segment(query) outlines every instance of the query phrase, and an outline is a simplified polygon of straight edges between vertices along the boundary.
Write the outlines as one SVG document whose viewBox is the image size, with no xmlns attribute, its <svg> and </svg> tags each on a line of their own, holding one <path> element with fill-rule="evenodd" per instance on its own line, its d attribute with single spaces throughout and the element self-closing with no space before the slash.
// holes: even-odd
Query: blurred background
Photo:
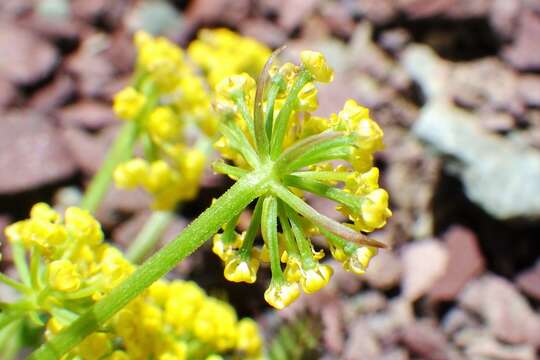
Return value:
<svg viewBox="0 0 540 360">
<path fill-rule="evenodd" d="M 1 0 L 0 5 L 0 227 L 26 217 L 33 202 L 44 201 L 62 206 L 77 203 L 84 185 L 97 169 L 119 125 L 110 107 L 113 94 L 129 82 L 135 54 L 130 37 L 138 28 L 166 36 L 185 47 L 203 27 L 228 27 L 275 48 L 287 43 L 289 52 L 310 49 L 322 51 L 337 72 L 333 83 L 320 89 L 320 115 L 338 111 L 346 99 L 351 98 L 368 107 L 385 132 L 386 147 L 377 160 L 382 172 L 382 184 L 390 193 L 394 215 L 385 228 L 372 236 L 395 246 L 374 259 L 367 274 L 360 278 L 342 271 L 338 265 L 331 285 L 317 294 L 305 296 L 281 313 L 270 310 L 264 303 L 265 278 L 252 287 L 225 282 L 220 261 L 206 246 L 178 267 L 176 275 L 194 279 L 211 294 L 230 300 L 240 314 L 256 317 L 271 343 L 281 348 L 283 359 L 537 359 L 540 342 L 540 53 L 540 0 L 223 0 L 161 1 L 112 0 Z M 149 215 L 150 200 L 144 194 L 111 189 L 98 215 L 110 239 L 121 247 L 130 242 Z M 198 199 L 184 205 L 162 241 L 169 240 L 228 187 L 226 180 L 209 172 Z M 328 215 L 339 216 L 329 203 L 312 203 Z M 2 271 L 10 268 L 9 248 L 3 247 Z"/>
</svg>

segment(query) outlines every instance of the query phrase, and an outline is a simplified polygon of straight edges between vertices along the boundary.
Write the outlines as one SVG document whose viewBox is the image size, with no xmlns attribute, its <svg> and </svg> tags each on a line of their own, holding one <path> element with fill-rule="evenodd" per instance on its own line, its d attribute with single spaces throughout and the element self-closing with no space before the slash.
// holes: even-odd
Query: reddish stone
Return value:
<svg viewBox="0 0 540 360">
<path fill-rule="evenodd" d="M 0 74 L 12 82 L 17 85 L 28 86 L 33 85 L 47 77 L 55 68 L 59 61 L 59 57 L 58 53 L 54 47 L 45 41 L 38 37 L 32 32 L 10 24 L 4 23 L 0 25 L 0 49 L 4 49 L 0 58 Z"/>
<path fill-rule="evenodd" d="M 533 268 L 525 271 L 518 275 L 516 282 L 519 288 L 528 295 L 536 299 L 536 300 L 540 300 L 540 263 Z"/>
<path fill-rule="evenodd" d="M 60 121 L 63 126 L 73 126 L 82 127 L 90 129 L 99 129 L 118 122 L 117 118 L 112 110 L 110 105 L 101 102 L 90 100 L 84 100 L 71 105 L 67 106 L 57 111 L 57 115 Z"/>
<path fill-rule="evenodd" d="M 41 115 L 30 111 L 14 111 L 4 115 L 0 124 L 0 169 L 2 169 L 2 176 L 0 176 L 0 193 L 5 194 L 14 193 L 34 188 L 47 183 L 64 179 L 72 175 L 76 169 L 75 165 L 56 129 L 50 125 L 50 121 Z"/>
<path fill-rule="evenodd" d="M 540 52 L 540 41 L 537 40 L 540 38 L 540 15 L 530 12 L 526 12 L 519 17 L 520 23 L 515 42 L 503 52 L 504 57 L 515 67 L 521 70 L 535 70 L 540 69 L 540 58 L 538 55 Z"/>
<path fill-rule="evenodd" d="M 33 95 L 29 101 L 29 106 L 41 112 L 48 112 L 66 103 L 75 96 L 76 88 L 74 81 L 68 76 L 64 75 L 58 77 L 46 86 L 40 89 Z"/>
<path fill-rule="evenodd" d="M 445 273 L 436 283 L 429 293 L 430 298 L 436 301 L 449 301 L 455 299 L 464 286 L 472 279 L 483 272 L 485 268 L 485 262 L 477 243 L 476 237 L 474 233 L 466 228 L 461 226 L 454 226 L 445 233 L 443 238 L 446 244 L 449 257 Z"/>
</svg>

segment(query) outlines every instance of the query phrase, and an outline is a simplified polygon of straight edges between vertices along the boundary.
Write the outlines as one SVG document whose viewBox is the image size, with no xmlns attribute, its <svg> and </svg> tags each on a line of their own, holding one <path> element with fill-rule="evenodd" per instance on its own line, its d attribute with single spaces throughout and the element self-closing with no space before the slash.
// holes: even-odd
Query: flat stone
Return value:
<svg viewBox="0 0 540 360">
<path fill-rule="evenodd" d="M 530 106 L 536 107 L 540 107 L 540 75 L 524 75 L 519 78 L 518 89 L 519 94 L 525 103 Z"/>
<path fill-rule="evenodd" d="M 475 359 L 511 360 L 533 360 L 537 359 L 534 346 L 528 344 L 520 345 L 513 345 L 503 344 L 492 338 L 481 338 L 472 343 L 464 350 L 468 358 Z"/>
<path fill-rule="evenodd" d="M 370 329 L 368 325 L 363 320 L 359 319 L 353 324 L 349 330 L 349 338 L 346 343 L 343 355 L 343 359 L 348 360 L 356 360 L 361 353 L 361 358 L 370 359 L 376 358 L 382 354 L 382 347 L 374 333 Z"/>
<path fill-rule="evenodd" d="M 440 329 L 431 322 L 426 320 L 422 320 L 413 323 L 407 326 L 402 329 L 402 340 L 409 350 L 425 359 L 437 360 L 448 359 L 448 342 L 445 335 L 440 330 Z"/>
<path fill-rule="evenodd" d="M 518 291 L 513 284 L 502 278 L 494 275 L 486 275 L 468 284 L 459 296 L 460 305 L 477 313 L 485 320 L 491 332 L 496 338 L 511 344 L 520 344 L 527 343 L 536 346 L 540 346 L 540 316 L 534 311 L 526 300 Z"/>
<path fill-rule="evenodd" d="M 503 52 L 503 56 L 516 68 L 522 70 L 536 70 L 540 69 L 540 59 L 537 55 L 540 51 L 540 43 L 538 39 L 540 36 L 540 15 L 530 11 L 527 11 L 518 17 L 520 23 L 517 32 L 516 39 L 513 44 L 506 48 Z"/>
<path fill-rule="evenodd" d="M 2 169 L 2 176 L 0 176 L 0 194 L 11 194 L 31 189 L 49 183 L 66 179 L 76 171 L 75 163 L 67 150 L 62 138 L 46 117 L 31 111 L 13 111 L 3 115 L 0 125 L 0 169 Z"/>
<path fill-rule="evenodd" d="M 85 97 L 98 97 L 103 95 L 103 90 L 115 75 L 115 70 L 113 66 L 109 61 L 105 53 L 105 49 L 110 45 L 106 37 L 98 35 L 93 35 L 86 38 L 79 47 L 77 52 L 67 58 L 66 65 L 68 72 L 72 74 L 77 81 L 78 92 Z"/>
<path fill-rule="evenodd" d="M 75 82 L 70 77 L 62 74 L 44 87 L 39 89 L 29 100 L 29 106 L 41 112 L 49 112 L 60 106 L 65 104 L 75 96 L 76 90 Z"/>
<path fill-rule="evenodd" d="M 389 289 L 398 285 L 401 278 L 402 270 L 402 265 L 398 256 L 393 251 L 380 250 L 377 256 L 372 259 L 364 277 L 372 287 L 380 289 Z"/>
<path fill-rule="evenodd" d="M 436 283 L 429 293 L 430 298 L 436 301 L 449 301 L 454 299 L 468 282 L 475 277 L 483 272 L 485 268 L 485 262 L 479 247 L 475 234 L 467 228 L 457 225 L 452 227 L 445 233 L 443 237 L 448 253 L 448 261 L 444 275 Z"/>
<path fill-rule="evenodd" d="M 429 291 L 444 274 L 447 267 L 448 257 L 448 253 L 445 247 L 439 241 L 428 239 L 407 244 L 403 249 L 402 256 L 402 260 L 404 271 L 402 279 L 402 292 L 404 297 L 412 301 L 416 300 Z"/>
<path fill-rule="evenodd" d="M 18 97 L 18 94 L 16 89 L 12 83 L 0 75 L 0 109 L 5 108 L 15 103 Z"/>
<path fill-rule="evenodd" d="M 258 18 L 250 19 L 249 18 L 241 22 L 240 27 L 240 32 L 245 36 L 251 37 L 273 48 L 277 48 L 283 45 L 287 40 L 287 35 L 285 31 L 274 23 L 263 19 Z"/>
<path fill-rule="evenodd" d="M 532 268 L 521 273 L 517 276 L 516 281 L 517 284 L 520 289 L 529 296 L 536 299 L 536 300 L 540 300 L 540 263 Z"/>
<path fill-rule="evenodd" d="M 95 130 L 119 122 L 112 110 L 110 105 L 102 102 L 91 100 L 83 100 L 71 105 L 70 105 L 58 110 L 56 114 L 63 126 L 75 126 Z"/>
<path fill-rule="evenodd" d="M 0 75 L 8 79 L 16 85 L 27 86 L 33 85 L 47 77 L 56 67 L 59 62 L 59 55 L 55 48 L 51 45 L 37 36 L 32 32 L 7 23 L 2 23 L 0 26 L 0 48 L 5 49 L 10 51 L 4 51 L 0 59 Z"/>
</svg>

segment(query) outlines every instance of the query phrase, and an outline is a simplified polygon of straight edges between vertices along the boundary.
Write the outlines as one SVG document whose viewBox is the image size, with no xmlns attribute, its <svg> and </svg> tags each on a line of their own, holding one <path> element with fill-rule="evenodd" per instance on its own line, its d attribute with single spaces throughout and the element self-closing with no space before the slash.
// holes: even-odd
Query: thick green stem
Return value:
<svg viewBox="0 0 540 360">
<path fill-rule="evenodd" d="M 243 209 L 254 199 L 266 191 L 269 181 L 267 173 L 255 172 L 244 177 L 237 182 L 210 207 L 206 210 L 195 220 L 175 239 L 150 258 L 119 286 L 71 324 L 48 342 L 44 344 L 28 357 L 29 360 L 49 360 L 58 359 L 99 327 L 154 282 L 166 274 L 179 262 L 198 248 L 222 226 Z"/>
<path fill-rule="evenodd" d="M 127 250 L 126 255 L 127 259 L 136 264 L 140 263 L 149 253 L 155 246 L 174 217 L 174 213 L 169 211 L 155 211 L 150 217 L 144 225 L 142 229 Z"/>
<path fill-rule="evenodd" d="M 81 202 L 81 207 L 94 214 L 98 208 L 101 201 L 108 190 L 112 179 L 113 173 L 117 165 L 127 160 L 131 157 L 131 153 L 137 132 L 137 125 L 135 121 L 127 121 L 123 126 L 112 147 L 108 152 L 104 161 L 98 172 L 93 178 Z"/>
</svg>

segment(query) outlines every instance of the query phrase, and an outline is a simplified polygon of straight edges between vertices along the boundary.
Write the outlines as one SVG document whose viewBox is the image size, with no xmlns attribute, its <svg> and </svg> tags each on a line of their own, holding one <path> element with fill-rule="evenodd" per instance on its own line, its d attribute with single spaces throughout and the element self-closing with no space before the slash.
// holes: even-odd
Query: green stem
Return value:
<svg viewBox="0 0 540 360">
<path fill-rule="evenodd" d="M 308 71 L 301 71 L 292 87 L 284 104 L 277 116 L 272 133 L 272 137 L 270 147 L 270 151 L 271 159 L 276 159 L 280 153 L 287 129 L 287 127 L 291 113 L 296 109 L 298 101 L 298 95 L 301 90 L 312 78 Z"/>
<path fill-rule="evenodd" d="M 262 233 L 269 252 L 272 281 L 283 282 L 284 276 L 281 268 L 279 250 L 277 227 L 277 199 L 273 196 L 266 196 L 262 204 L 261 227 Z"/>
<path fill-rule="evenodd" d="M 174 213 L 169 211 L 155 211 L 146 222 L 141 230 L 135 239 L 130 245 L 126 253 L 126 258 L 133 263 L 136 264 L 140 263 L 149 253 L 155 246 L 174 217 Z"/>
<path fill-rule="evenodd" d="M 32 291 L 28 287 L 23 284 L 16 281 L 7 276 L 2 273 L 0 273 L 0 282 L 1 282 L 15 289 L 24 294 L 30 293 Z"/>
<path fill-rule="evenodd" d="M 81 208 L 85 209 L 92 213 L 96 212 L 103 198 L 107 192 L 113 177 L 113 173 L 116 167 L 121 163 L 130 159 L 132 155 L 132 150 L 144 120 L 155 107 L 158 103 L 159 97 L 154 84 L 151 81 L 141 84 L 142 90 L 147 99 L 145 104 L 133 119 L 126 121 L 116 138 L 112 146 L 108 152 L 97 174 L 95 174 L 81 202 Z M 134 78 L 137 85 L 143 81 L 144 75 L 139 74 Z"/>
<path fill-rule="evenodd" d="M 238 181 L 195 220 L 175 239 L 151 257 L 129 277 L 104 298 L 93 306 L 69 326 L 29 356 L 27 360 L 49 360 L 58 359 L 90 334 L 95 331 L 105 322 L 153 283 L 167 273 L 180 261 L 197 249 L 223 225 L 236 215 L 257 197 L 267 191 L 270 176 L 265 172 L 253 172 Z"/>
<path fill-rule="evenodd" d="M 21 280 L 27 287 L 31 287 L 31 277 L 26 258 L 26 253 L 25 249 L 23 245 L 20 241 L 17 241 L 12 243 L 13 256 L 13 260 L 18 273 Z"/>
<path fill-rule="evenodd" d="M 120 132 L 116 138 L 114 144 L 108 152 L 98 172 L 93 178 L 81 202 L 81 208 L 85 209 L 94 214 L 98 208 L 101 201 L 105 195 L 109 188 L 115 168 L 121 163 L 128 160 L 131 156 L 131 151 L 133 147 L 137 133 L 137 125 L 135 121 L 127 121 L 123 126 Z"/>
<path fill-rule="evenodd" d="M 315 225 L 322 227 L 331 232 L 347 240 L 360 244 L 383 248 L 385 247 L 385 245 L 374 240 L 368 239 L 365 235 L 350 228 L 332 219 L 321 214 L 314 209 L 294 194 L 284 186 L 278 183 L 272 183 L 271 191 L 276 196 L 286 203 L 293 209 Z"/>
</svg>

